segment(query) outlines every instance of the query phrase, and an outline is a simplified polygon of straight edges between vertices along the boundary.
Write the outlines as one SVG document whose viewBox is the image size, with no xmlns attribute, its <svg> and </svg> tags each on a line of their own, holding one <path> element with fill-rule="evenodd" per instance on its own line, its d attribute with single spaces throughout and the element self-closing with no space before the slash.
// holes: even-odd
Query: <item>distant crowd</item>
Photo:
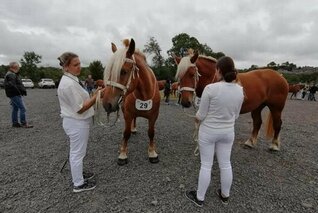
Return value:
<svg viewBox="0 0 318 213">
<path fill-rule="evenodd" d="M 301 100 L 316 101 L 315 95 L 318 90 L 318 86 L 314 85 L 312 86 L 305 86 L 302 88 L 297 92 L 292 93 L 292 96 L 291 94 L 290 98 L 291 100 L 294 96 L 295 98 L 296 99 Z"/>
</svg>

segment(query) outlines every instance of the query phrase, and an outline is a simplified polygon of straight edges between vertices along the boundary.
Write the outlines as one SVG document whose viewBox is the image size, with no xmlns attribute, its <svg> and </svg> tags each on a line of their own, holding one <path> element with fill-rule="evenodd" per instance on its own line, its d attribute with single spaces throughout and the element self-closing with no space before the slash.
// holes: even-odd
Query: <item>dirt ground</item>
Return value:
<svg viewBox="0 0 318 213">
<path fill-rule="evenodd" d="M 68 155 L 69 145 L 62 127 L 56 89 L 38 89 L 28 90 L 28 96 L 24 97 L 29 122 L 34 125 L 33 129 L 11 128 L 9 100 L 0 89 L 0 163 L 0 212 L 148 212 L 183 212 L 318 212 L 318 103 L 298 100 L 288 100 L 283 114 L 283 125 L 281 133 L 281 152 L 273 153 L 268 151 L 269 144 L 261 131 L 258 146 L 254 149 L 244 149 L 242 144 L 248 138 L 252 128 L 250 114 L 241 115 L 236 124 L 236 138 L 232 154 L 232 163 L 234 178 L 229 206 L 223 206 L 215 194 L 215 190 L 219 187 L 219 173 L 216 162 L 213 167 L 211 184 L 208 190 L 203 208 L 198 208 L 184 197 L 184 191 L 196 187 L 200 164 L 199 157 L 193 155 L 195 145 L 192 139 L 193 127 L 193 119 L 185 115 L 174 99 L 167 106 L 162 102 L 156 128 L 156 138 L 160 161 L 157 165 L 149 163 L 147 153 L 147 121 L 141 118 L 137 119 L 138 125 L 138 133 L 132 136 L 129 142 L 129 163 L 121 167 L 116 164 L 123 127 L 122 115 L 116 126 L 92 126 L 87 155 L 84 161 L 85 170 L 95 172 L 97 185 L 96 190 L 74 194 L 71 185 L 69 165 L 60 173 L 61 168 Z M 186 113 L 194 113 L 191 109 Z"/>
</svg>

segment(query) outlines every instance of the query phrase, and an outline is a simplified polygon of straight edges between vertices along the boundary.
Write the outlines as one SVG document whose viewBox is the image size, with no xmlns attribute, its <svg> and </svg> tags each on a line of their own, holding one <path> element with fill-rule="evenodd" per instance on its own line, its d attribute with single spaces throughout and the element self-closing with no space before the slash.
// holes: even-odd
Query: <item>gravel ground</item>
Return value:
<svg viewBox="0 0 318 213">
<path fill-rule="evenodd" d="M 34 125 L 34 129 L 22 129 L 12 128 L 10 122 L 10 108 L 3 89 L 0 89 L 0 129 L 1 151 L 0 158 L 1 164 L 0 175 L 0 212 L 149 212 L 291 212 L 318 212 L 318 139 L 317 127 L 318 125 L 317 102 L 294 100 L 288 100 L 283 115 L 283 125 L 281 133 L 282 146 L 280 152 L 272 153 L 268 151 L 269 143 L 260 133 L 258 146 L 254 149 L 244 149 L 242 144 L 249 136 L 252 126 L 250 114 L 241 115 L 236 124 L 236 138 L 232 154 L 232 163 L 234 175 L 230 204 L 224 207 L 215 194 L 215 190 L 219 187 L 219 173 L 216 163 L 213 167 L 211 185 L 208 190 L 204 207 L 199 209 L 184 197 L 184 190 L 196 188 L 199 169 L 199 158 L 193 155 L 195 146 L 192 140 L 193 120 L 182 113 L 181 107 L 174 104 L 166 105 L 162 103 L 156 127 L 156 138 L 160 161 L 159 164 L 149 164 L 147 154 L 148 141 L 146 127 L 147 121 L 141 118 L 137 119 L 139 132 L 129 140 L 129 163 L 121 168 L 117 164 L 118 150 L 123 128 L 123 118 L 114 126 L 94 126 L 91 131 L 87 156 L 84 162 L 84 169 L 95 172 L 97 185 L 95 190 L 76 194 L 72 193 L 69 165 L 60 173 L 60 169 L 67 158 L 69 146 L 61 124 L 58 101 L 55 89 L 38 89 L 28 90 L 28 96 L 24 98 L 30 123 Z M 193 113 L 192 109 L 187 112 Z"/>
</svg>

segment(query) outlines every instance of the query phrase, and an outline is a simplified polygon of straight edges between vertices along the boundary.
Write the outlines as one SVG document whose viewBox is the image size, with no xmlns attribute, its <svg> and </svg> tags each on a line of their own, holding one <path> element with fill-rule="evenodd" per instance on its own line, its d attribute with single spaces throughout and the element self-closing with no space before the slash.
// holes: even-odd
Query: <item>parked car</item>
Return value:
<svg viewBox="0 0 318 213">
<path fill-rule="evenodd" d="M 39 81 L 41 82 L 38 82 L 39 89 L 40 88 L 55 88 L 55 84 L 53 80 L 48 78 L 44 78 Z"/>
<path fill-rule="evenodd" d="M 25 88 L 32 88 L 33 89 L 34 88 L 34 84 L 32 80 L 30 79 L 21 79 L 22 83 L 23 84 Z"/>
<path fill-rule="evenodd" d="M 4 78 L 0 78 L 0 88 L 4 88 Z"/>
</svg>

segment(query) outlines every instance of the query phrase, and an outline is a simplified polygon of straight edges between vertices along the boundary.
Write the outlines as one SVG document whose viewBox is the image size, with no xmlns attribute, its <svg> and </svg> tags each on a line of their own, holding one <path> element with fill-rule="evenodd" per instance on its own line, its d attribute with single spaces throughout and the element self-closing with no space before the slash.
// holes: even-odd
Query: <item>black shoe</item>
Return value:
<svg viewBox="0 0 318 213">
<path fill-rule="evenodd" d="M 222 202 L 223 204 L 228 205 L 229 201 L 229 197 L 223 197 L 221 191 L 221 189 L 218 189 L 216 192 L 216 193 Z"/>
<path fill-rule="evenodd" d="M 83 172 L 83 175 L 84 181 L 92 179 L 95 175 L 94 173 L 87 172 Z"/>
<path fill-rule="evenodd" d="M 20 125 L 22 128 L 33 128 L 33 125 L 30 125 L 26 123 L 24 123 Z"/>
<path fill-rule="evenodd" d="M 12 127 L 18 128 L 21 127 L 21 124 L 19 123 L 14 123 L 13 122 Z"/>
<path fill-rule="evenodd" d="M 92 190 L 96 188 L 96 184 L 92 182 L 89 182 L 85 181 L 84 184 L 83 184 L 79 186 L 74 186 L 73 188 L 73 192 L 77 193 L 79 192 Z"/>
<path fill-rule="evenodd" d="M 203 205 L 204 201 L 201 201 L 197 199 L 197 195 L 196 191 L 186 191 L 185 193 L 185 197 L 191 201 L 199 207 L 203 207 Z"/>
</svg>

